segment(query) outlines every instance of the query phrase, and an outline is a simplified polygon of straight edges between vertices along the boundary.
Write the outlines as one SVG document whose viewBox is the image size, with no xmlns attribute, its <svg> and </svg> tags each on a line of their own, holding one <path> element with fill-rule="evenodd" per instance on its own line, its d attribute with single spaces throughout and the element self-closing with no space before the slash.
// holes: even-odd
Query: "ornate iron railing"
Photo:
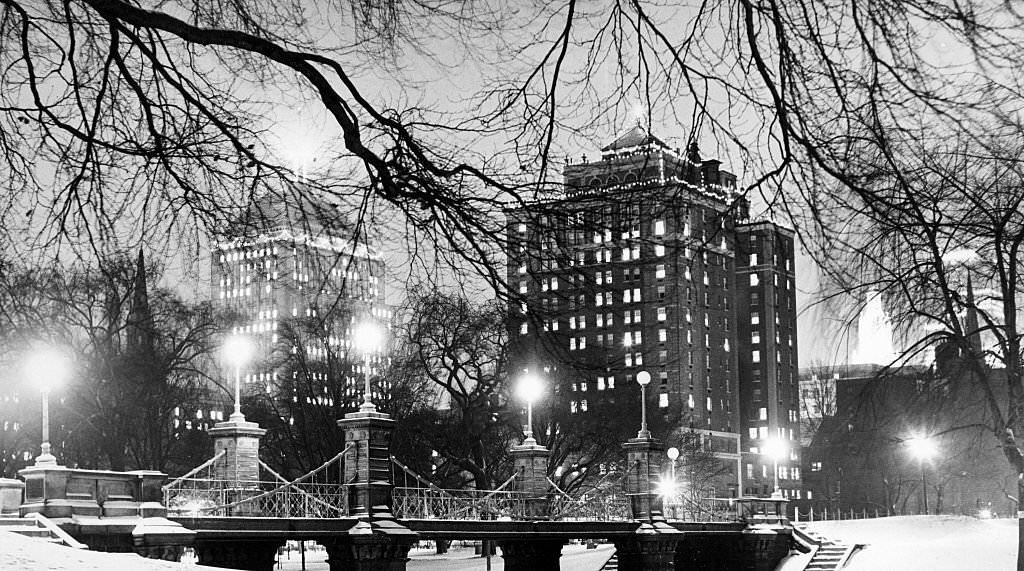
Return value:
<svg viewBox="0 0 1024 571">
<path fill-rule="evenodd" d="M 709 521 L 736 521 L 740 518 L 736 498 L 701 498 L 697 500 L 681 497 L 671 500 L 667 499 L 664 503 L 663 510 L 666 517 L 671 520 L 692 521 L 704 522 Z"/>
<path fill-rule="evenodd" d="M 552 519 L 568 521 L 623 521 L 629 519 L 629 500 L 624 494 L 591 492 L 575 497 L 560 494 L 552 498 L 549 510 Z"/>
<path fill-rule="evenodd" d="M 331 518 L 347 515 L 348 498 L 347 487 L 336 481 L 335 472 L 327 468 L 337 466 L 339 476 L 345 455 L 351 448 L 350 444 L 341 452 L 317 468 L 293 480 L 289 481 L 261 462 L 260 467 L 274 480 L 246 481 L 216 478 L 217 462 L 224 456 L 222 452 L 196 469 L 164 486 L 164 502 L 170 515 L 199 517 L 238 516 Z"/>
<path fill-rule="evenodd" d="M 338 484 L 310 483 L 294 484 L 271 481 L 247 482 L 241 487 L 233 480 L 183 479 L 174 490 L 164 492 L 169 515 L 200 517 L 251 516 L 288 518 L 292 517 L 325 518 L 346 516 L 347 496 L 344 486 Z"/>
</svg>

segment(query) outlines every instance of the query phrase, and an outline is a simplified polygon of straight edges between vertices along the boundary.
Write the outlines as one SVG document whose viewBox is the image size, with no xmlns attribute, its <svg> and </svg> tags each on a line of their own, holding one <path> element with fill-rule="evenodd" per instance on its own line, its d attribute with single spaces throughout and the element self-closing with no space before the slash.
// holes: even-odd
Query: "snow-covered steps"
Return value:
<svg viewBox="0 0 1024 571">
<path fill-rule="evenodd" d="M 800 525 L 795 525 L 793 537 L 800 547 L 800 551 L 813 553 L 803 571 L 837 571 L 845 567 L 853 553 L 862 546 L 857 544 L 849 545 L 833 541 Z"/>
<path fill-rule="evenodd" d="M 613 551 L 610 557 L 604 565 L 600 569 L 600 571 L 618 571 L 618 561 L 617 552 Z"/>
<path fill-rule="evenodd" d="M 806 567 L 804 571 L 836 571 L 841 569 L 845 566 L 853 552 L 858 546 L 839 545 L 833 544 L 834 545 L 821 546 L 814 555 Z"/>
<path fill-rule="evenodd" d="M 0 531 L 7 531 L 27 537 L 43 539 L 51 543 L 64 545 L 80 549 L 87 549 L 86 545 L 75 540 L 51 521 L 39 514 L 30 514 L 23 518 L 8 516 L 0 517 Z"/>
</svg>

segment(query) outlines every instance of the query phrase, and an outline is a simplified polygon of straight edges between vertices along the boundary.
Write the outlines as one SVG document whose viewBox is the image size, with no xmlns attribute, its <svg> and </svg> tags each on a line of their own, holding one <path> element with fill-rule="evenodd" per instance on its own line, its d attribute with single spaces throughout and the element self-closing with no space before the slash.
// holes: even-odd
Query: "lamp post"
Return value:
<svg viewBox="0 0 1024 571">
<path fill-rule="evenodd" d="M 784 457 L 788 450 L 786 443 L 780 438 L 776 437 L 768 440 L 764 443 L 763 453 L 771 457 L 773 461 L 773 496 L 781 495 L 781 491 L 779 485 L 779 478 L 778 463 L 780 458 Z"/>
<path fill-rule="evenodd" d="M 240 335 L 231 335 L 225 342 L 222 348 L 223 354 L 226 361 L 233 366 L 235 375 L 234 384 L 234 411 L 229 417 L 230 421 L 240 422 L 245 420 L 240 407 L 240 370 L 250 359 L 252 352 L 252 345 L 248 338 Z"/>
<path fill-rule="evenodd" d="M 937 454 L 937 448 L 935 443 L 932 439 L 922 436 L 915 436 L 907 441 L 911 454 L 918 459 L 921 471 L 922 481 L 922 486 L 923 506 L 925 515 L 929 514 L 927 487 L 925 461 L 929 460 Z"/>
<path fill-rule="evenodd" d="M 670 447 L 666 452 L 667 456 L 670 460 L 670 476 L 673 482 L 676 478 L 675 469 L 675 463 L 678 458 L 680 454 L 679 449 L 675 447 Z"/>
<path fill-rule="evenodd" d="M 376 406 L 372 403 L 371 392 L 370 369 L 372 354 L 380 350 L 383 344 L 385 335 L 382 327 L 374 321 L 364 321 L 355 328 L 353 341 L 356 349 L 362 353 L 364 360 L 364 389 L 363 402 L 359 408 L 359 412 L 376 412 Z"/>
<path fill-rule="evenodd" d="M 671 484 L 670 493 L 670 504 L 672 508 L 672 513 L 673 519 L 677 517 L 676 509 L 677 509 L 678 484 L 676 478 L 675 464 L 680 454 L 678 447 L 671 447 L 665 452 L 670 461 L 670 480 Z"/>
<path fill-rule="evenodd" d="M 647 371 L 639 371 L 636 376 L 636 380 L 641 388 L 641 427 L 637 437 L 643 439 L 650 439 L 651 435 L 648 429 L 646 414 L 646 386 L 650 383 L 651 377 Z"/>
<path fill-rule="evenodd" d="M 532 407 L 534 402 L 539 399 L 542 394 L 544 389 L 544 385 L 541 379 L 535 375 L 527 374 L 520 379 L 516 388 L 516 395 L 527 403 L 527 423 L 525 432 L 524 445 L 536 445 L 536 441 L 533 436 L 532 423 Z"/>
<path fill-rule="evenodd" d="M 66 357 L 56 349 L 46 348 L 32 354 L 25 364 L 25 375 L 34 380 L 41 392 L 42 399 L 42 432 L 41 453 L 36 459 L 36 465 L 56 465 L 56 458 L 52 455 L 49 434 L 49 392 L 64 382 L 68 375 L 69 366 Z"/>
</svg>

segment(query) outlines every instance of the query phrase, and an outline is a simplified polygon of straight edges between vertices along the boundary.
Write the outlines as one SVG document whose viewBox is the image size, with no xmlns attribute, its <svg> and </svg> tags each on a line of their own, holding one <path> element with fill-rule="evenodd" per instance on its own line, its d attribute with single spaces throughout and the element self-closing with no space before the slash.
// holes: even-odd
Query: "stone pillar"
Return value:
<svg viewBox="0 0 1024 571">
<path fill-rule="evenodd" d="M 389 525 L 377 522 L 370 533 L 358 533 L 345 537 L 317 540 L 327 549 L 327 561 L 330 571 L 405 571 L 408 560 L 408 553 L 418 535 L 394 522 Z"/>
<path fill-rule="evenodd" d="M 352 448 L 345 458 L 344 480 L 347 484 L 349 516 L 359 518 L 357 524 L 344 536 L 319 541 L 327 550 L 330 571 L 405 571 L 408 552 L 418 535 L 396 521 L 392 513 L 392 486 L 390 464 L 390 445 L 395 422 L 390 415 L 368 408 L 348 414 L 337 423 L 344 430 L 346 445 L 351 444 Z"/>
<path fill-rule="evenodd" d="M 632 519 L 645 522 L 664 521 L 662 497 L 656 492 L 657 481 L 661 478 L 661 461 L 664 451 L 664 447 L 660 440 L 648 437 L 639 437 L 628 440 L 623 446 L 627 453 L 627 492 L 630 502 L 630 515 Z"/>
<path fill-rule="evenodd" d="M 616 539 L 615 544 L 618 556 L 618 569 L 624 571 L 666 571 L 674 569 L 676 548 L 684 535 L 666 523 L 663 513 L 663 500 L 656 490 L 656 483 L 661 477 L 661 461 L 664 454 L 664 447 L 660 441 L 647 435 L 639 435 L 622 445 L 627 453 L 627 492 L 630 502 L 630 516 L 641 524 L 632 537 Z"/>
<path fill-rule="evenodd" d="M 559 540 L 547 540 L 539 539 L 509 540 L 499 540 L 498 544 L 501 549 L 505 571 L 558 571 L 560 567 L 559 561 L 563 542 Z"/>
<path fill-rule="evenodd" d="M 225 483 L 225 500 L 229 503 L 239 502 L 259 494 L 259 440 L 267 432 L 256 423 L 246 421 L 242 414 L 232 414 L 228 421 L 220 422 L 208 431 L 214 442 L 215 455 L 225 450 L 225 457 L 214 464 L 214 478 Z M 258 507 L 249 502 L 236 505 L 229 509 L 226 515 L 233 516 L 260 516 Z"/>
<path fill-rule="evenodd" d="M 218 423 L 207 431 L 214 441 L 214 453 L 226 452 L 224 460 L 217 462 L 214 468 L 214 477 L 218 480 L 232 482 L 236 488 L 255 487 L 259 479 L 259 440 L 267 432 L 256 423 L 245 421 L 244 416 Z"/>
<path fill-rule="evenodd" d="M 259 539 L 247 540 L 228 539 L 224 540 L 205 540 L 196 542 L 194 548 L 200 565 L 215 567 L 253 571 L 273 571 L 279 548 L 285 544 L 285 540 L 275 540 Z"/>
<path fill-rule="evenodd" d="M 348 499 L 349 515 L 360 518 L 379 516 L 392 519 L 392 487 L 390 465 L 390 445 L 395 422 L 388 414 L 371 411 L 362 411 L 347 414 L 337 423 L 344 430 L 345 442 L 354 446 L 347 454 L 344 465 L 344 481 L 348 484 Z"/>
<path fill-rule="evenodd" d="M 511 451 L 516 475 L 515 490 L 524 496 L 524 503 L 523 512 L 514 516 L 518 519 L 526 519 L 530 520 L 545 519 L 549 517 L 548 509 L 549 503 L 548 493 L 550 486 L 547 477 L 547 469 L 550 452 L 546 447 L 537 444 L 536 440 L 531 437 L 525 440 L 523 444 L 513 447 Z"/>
<path fill-rule="evenodd" d="M 20 507 L 22 503 L 25 487 L 25 483 L 21 480 L 9 478 L 0 478 L 0 515 L 18 515 Z"/>
<path fill-rule="evenodd" d="M 676 549 L 684 534 L 663 521 L 654 523 L 642 523 L 633 537 L 618 539 L 614 541 L 618 558 L 618 570 L 623 571 L 667 571 L 675 569 Z"/>
</svg>

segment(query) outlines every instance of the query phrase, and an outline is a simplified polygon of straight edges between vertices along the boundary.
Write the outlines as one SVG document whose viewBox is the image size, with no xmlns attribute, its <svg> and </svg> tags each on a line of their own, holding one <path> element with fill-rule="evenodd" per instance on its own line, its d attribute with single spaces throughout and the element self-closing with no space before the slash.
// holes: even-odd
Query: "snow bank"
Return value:
<svg viewBox="0 0 1024 571">
<path fill-rule="evenodd" d="M 887 570 L 918 571 L 1011 570 L 1015 568 L 1017 534 L 1017 519 L 982 520 L 963 516 L 896 516 L 885 518 L 860 520 L 816 522 L 807 524 L 809 529 L 831 539 L 849 543 L 867 544 L 866 548 L 855 554 L 845 569 L 849 571 L 868 571 Z"/>
<path fill-rule="evenodd" d="M 0 570 L 115 571 L 224 571 L 220 568 L 147 559 L 134 554 L 115 554 L 75 549 L 49 543 L 42 539 L 25 537 L 8 531 L 0 531 Z"/>
</svg>

